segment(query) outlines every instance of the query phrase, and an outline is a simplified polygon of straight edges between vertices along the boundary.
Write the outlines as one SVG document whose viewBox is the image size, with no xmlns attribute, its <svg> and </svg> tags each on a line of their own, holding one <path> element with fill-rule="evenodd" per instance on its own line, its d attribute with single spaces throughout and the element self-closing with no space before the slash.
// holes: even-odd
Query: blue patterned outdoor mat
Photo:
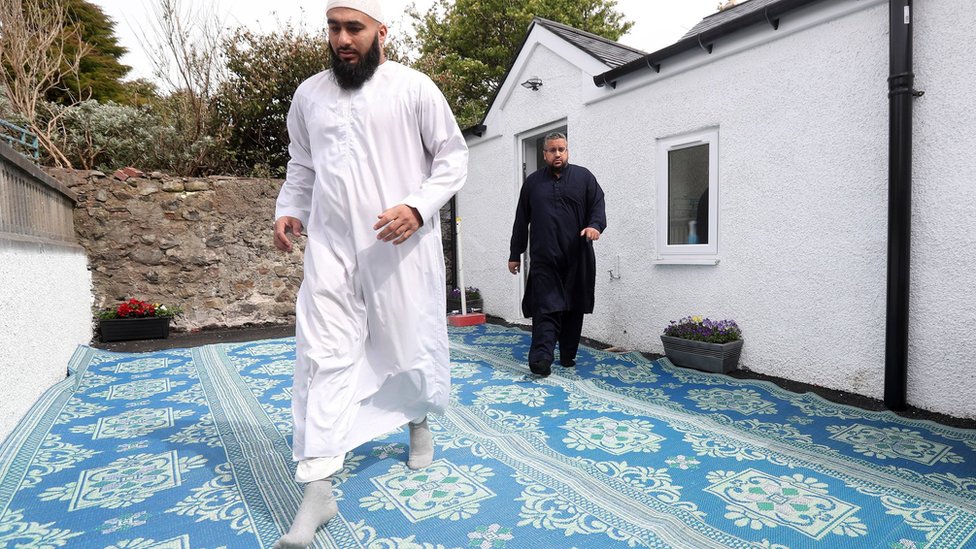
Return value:
<svg viewBox="0 0 976 549">
<path fill-rule="evenodd" d="M 556 367 L 546 380 L 527 375 L 528 332 L 485 324 L 451 330 L 454 385 L 450 410 L 431 420 L 436 452 L 433 465 L 419 472 L 405 468 L 408 436 L 404 429 L 356 449 L 334 481 L 341 513 L 316 538 L 316 548 L 598 548 L 602 547 L 751 548 L 959 548 L 976 546 L 976 432 L 833 404 L 811 394 L 797 395 L 768 384 L 676 368 L 664 360 L 652 363 L 640 356 L 581 349 L 577 368 Z M 289 523 L 301 500 L 290 452 L 290 395 L 294 340 L 284 339 L 129 355 L 79 348 L 71 364 L 73 375 L 45 395 L 0 448 L 0 547 L 86 547 L 129 549 L 269 548 Z"/>
</svg>

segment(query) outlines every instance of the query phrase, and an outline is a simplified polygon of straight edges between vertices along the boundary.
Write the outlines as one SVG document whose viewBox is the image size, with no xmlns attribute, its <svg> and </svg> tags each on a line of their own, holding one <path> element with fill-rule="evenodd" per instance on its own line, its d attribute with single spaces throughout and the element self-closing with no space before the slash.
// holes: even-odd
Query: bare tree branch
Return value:
<svg viewBox="0 0 976 549">
<path fill-rule="evenodd" d="M 226 79 L 226 67 L 221 57 L 226 26 L 219 14 L 218 2 L 203 3 L 195 10 L 185 4 L 183 0 L 157 0 L 153 7 L 154 34 L 150 36 L 144 31 L 138 39 L 149 57 L 155 76 L 169 93 L 177 110 L 176 120 L 184 127 L 177 128 L 191 146 L 212 137 L 217 143 L 226 138 L 224 128 L 212 128 L 214 101 L 221 83 Z M 197 153 L 190 164 L 181 170 L 191 174 L 205 163 L 213 147 L 197 147 Z"/>
<path fill-rule="evenodd" d="M 63 0 L 0 0 L 0 85 L 10 107 L 38 137 L 39 143 L 59 167 L 70 167 L 71 163 L 57 145 L 60 116 L 45 100 L 47 93 L 57 87 L 56 83 L 77 76 L 81 60 L 90 50 L 90 46 L 82 42 L 79 34 L 66 25 L 67 17 Z M 66 45 L 68 40 L 77 41 L 78 46 L 72 57 L 68 57 Z"/>
</svg>

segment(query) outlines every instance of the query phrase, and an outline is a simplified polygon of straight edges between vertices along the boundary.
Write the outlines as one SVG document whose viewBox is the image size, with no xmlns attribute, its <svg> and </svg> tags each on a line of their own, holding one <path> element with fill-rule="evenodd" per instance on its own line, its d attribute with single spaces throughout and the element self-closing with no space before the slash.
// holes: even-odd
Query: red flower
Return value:
<svg viewBox="0 0 976 549">
<path fill-rule="evenodd" d="M 98 315 L 99 318 L 105 320 L 109 319 L 158 317 L 159 316 L 172 318 L 182 313 L 182 310 L 178 307 L 164 307 L 161 305 L 132 298 L 124 301 L 116 307 L 102 310 Z"/>
<path fill-rule="evenodd" d="M 156 307 L 154 304 L 132 298 L 118 306 L 116 313 L 118 318 L 141 317 L 151 317 L 156 316 Z"/>
</svg>

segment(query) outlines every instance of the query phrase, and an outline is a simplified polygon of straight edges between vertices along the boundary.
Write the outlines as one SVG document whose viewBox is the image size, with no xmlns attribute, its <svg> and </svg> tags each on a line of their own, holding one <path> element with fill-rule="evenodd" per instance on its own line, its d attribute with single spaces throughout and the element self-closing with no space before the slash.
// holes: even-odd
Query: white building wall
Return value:
<svg viewBox="0 0 976 549">
<path fill-rule="evenodd" d="M 924 0 L 915 2 L 915 87 L 926 92 L 915 103 L 914 121 L 912 266 L 908 388 L 908 401 L 917 406 L 961 417 L 976 417 L 976 361 L 970 346 L 976 322 L 976 243 L 976 155 L 976 100 L 973 95 L 972 48 L 965 45 L 976 32 L 976 18 L 971 3 L 963 0 Z"/>
<path fill-rule="evenodd" d="M 610 246 L 602 247 L 604 266 L 620 255 L 620 281 L 604 280 L 601 312 L 611 323 L 591 322 L 595 337 L 661 353 L 660 334 L 669 321 L 694 314 L 738 321 L 746 340 L 740 365 L 757 372 L 876 397 L 882 396 L 884 334 L 887 146 L 886 17 L 877 17 L 880 7 L 819 25 L 805 32 L 789 34 L 789 21 L 782 22 L 780 39 L 769 27 L 755 29 L 758 36 L 777 39 L 725 57 L 735 43 L 716 43 L 713 61 L 669 78 L 667 65 L 654 83 L 592 105 L 586 112 L 592 143 L 573 143 L 579 149 L 594 151 L 588 165 L 604 182 L 616 204 L 610 225 L 622 221 Z M 705 127 L 719 128 L 719 265 L 654 265 L 656 213 L 655 139 L 677 135 Z M 703 59 L 703 52 L 694 51 L 676 64 Z"/>
<path fill-rule="evenodd" d="M 465 250 L 474 239 L 486 241 L 484 258 L 465 258 L 466 270 L 490 259 L 492 268 L 483 268 L 487 312 L 511 320 L 517 316 L 517 286 L 496 281 L 511 276 L 502 271 L 515 203 L 512 167 L 516 133 L 562 115 L 569 120 L 571 162 L 590 167 L 607 193 L 608 229 L 596 246 L 598 267 L 596 310 L 586 320 L 583 334 L 606 342 L 652 352 L 662 352 L 659 336 L 669 321 L 693 314 L 734 319 L 742 326 L 746 342 L 739 367 L 770 375 L 878 398 L 883 398 L 887 244 L 888 50 L 888 6 L 886 1 L 818 3 L 782 19 L 778 32 L 763 25 L 716 43 L 712 55 L 695 50 L 664 62 L 660 75 L 648 70 L 619 81 L 615 92 L 588 88 L 547 89 L 558 100 L 534 101 L 540 96 L 513 93 L 513 101 L 489 120 L 485 145 L 472 140 L 471 175 L 460 199 L 465 215 L 481 216 L 466 225 Z M 974 180 L 973 103 L 965 93 L 966 36 L 973 32 L 973 24 L 960 31 L 958 18 L 966 6 L 956 2 L 916 2 L 916 71 L 927 96 L 916 103 L 915 209 L 909 404 L 959 417 L 976 417 L 976 386 L 965 373 L 972 361 L 965 358 L 966 326 L 976 319 L 971 249 L 961 243 L 972 241 L 974 223 L 959 229 L 976 209 L 968 183 Z M 655 140 L 711 126 L 719 127 L 719 265 L 655 265 L 656 189 Z M 538 67 L 565 68 L 537 54 L 529 62 Z M 946 327 L 946 311 L 956 312 L 959 327 Z M 584 104 L 573 100 L 581 93 L 585 99 L 610 96 Z"/>
<path fill-rule="evenodd" d="M 0 238 L 0 380 L 0 440 L 6 437 L 44 391 L 65 377 L 69 361 L 78 344 L 88 344 L 92 338 L 92 304 L 91 275 L 87 268 L 87 258 L 83 248 L 41 244 Z"/>
</svg>

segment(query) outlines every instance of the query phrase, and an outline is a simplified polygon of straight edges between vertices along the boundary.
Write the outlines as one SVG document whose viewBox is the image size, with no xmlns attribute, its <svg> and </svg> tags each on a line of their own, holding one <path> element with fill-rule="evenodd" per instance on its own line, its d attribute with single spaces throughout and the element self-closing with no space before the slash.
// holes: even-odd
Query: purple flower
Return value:
<svg viewBox="0 0 976 549">
<path fill-rule="evenodd" d="M 468 286 L 465 290 L 466 299 L 479 299 L 481 298 L 479 289 L 475 287 Z M 461 298 L 461 290 L 458 288 L 453 288 L 450 293 L 449 297 L 456 300 Z"/>
<path fill-rule="evenodd" d="M 741 330 L 733 320 L 714 321 L 710 319 L 696 316 L 690 316 L 676 321 L 671 321 L 664 331 L 664 335 L 685 339 L 716 343 L 725 343 L 741 339 Z"/>
</svg>

